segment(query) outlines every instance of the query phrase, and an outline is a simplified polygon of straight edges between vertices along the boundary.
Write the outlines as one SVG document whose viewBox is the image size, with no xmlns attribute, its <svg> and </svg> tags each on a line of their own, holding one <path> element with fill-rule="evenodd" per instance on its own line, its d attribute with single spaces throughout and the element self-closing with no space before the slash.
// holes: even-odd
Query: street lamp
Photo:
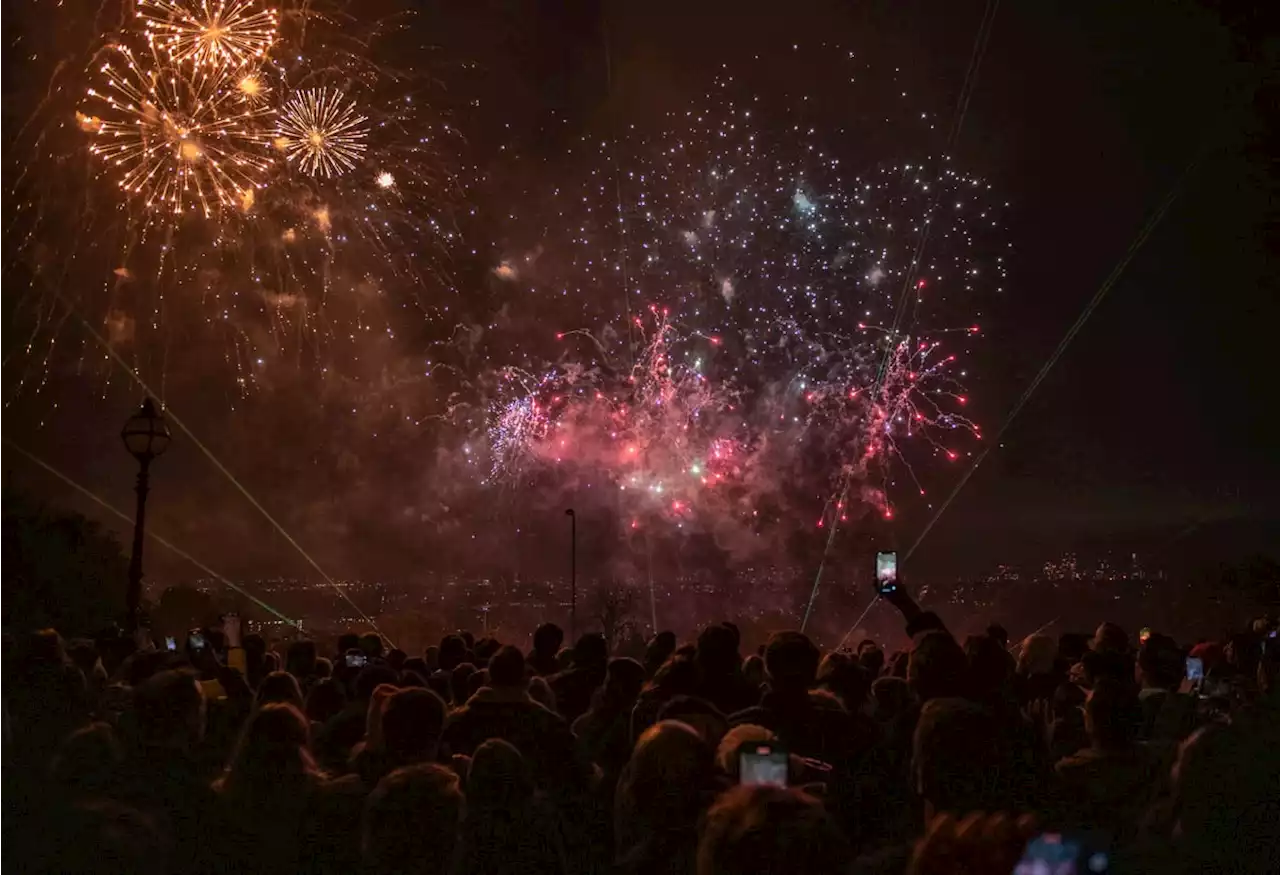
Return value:
<svg viewBox="0 0 1280 875">
<path fill-rule="evenodd" d="M 571 566 L 571 583 L 570 628 L 569 639 L 571 647 L 576 640 L 576 514 L 574 508 L 566 509 L 565 514 L 571 519 L 571 548 L 570 552 Z"/>
<path fill-rule="evenodd" d="M 138 628 L 141 595 L 143 545 L 145 528 L 145 507 L 149 486 L 149 466 L 152 460 L 163 454 L 171 441 L 171 435 L 167 424 L 153 400 L 148 397 L 137 412 L 127 420 L 121 432 L 121 436 L 126 448 L 140 464 L 136 485 L 137 500 L 126 603 L 126 628 L 131 634 Z"/>
</svg>

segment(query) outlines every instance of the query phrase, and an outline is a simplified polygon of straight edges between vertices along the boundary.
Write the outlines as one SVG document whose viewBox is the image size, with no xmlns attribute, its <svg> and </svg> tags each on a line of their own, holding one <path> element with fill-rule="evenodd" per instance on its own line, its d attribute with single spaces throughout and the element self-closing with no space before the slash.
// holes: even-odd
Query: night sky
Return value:
<svg viewBox="0 0 1280 875">
<path fill-rule="evenodd" d="M 989 437 L 1177 180 L 1181 191 L 1158 227 L 919 550 L 917 568 L 932 573 L 983 569 L 998 561 L 1035 561 L 1067 548 L 1137 550 L 1166 564 L 1228 560 L 1273 546 L 1280 526 L 1280 418 L 1274 414 L 1274 334 L 1280 315 L 1272 250 L 1275 130 L 1260 108 L 1275 100 L 1276 41 L 1259 36 L 1260 24 L 1235 3 L 1049 2 L 999 5 L 956 149 L 956 163 L 990 182 L 1010 203 L 1005 226 L 1013 247 L 1005 293 L 982 314 L 982 340 L 970 365 L 973 412 Z M 430 3 L 421 14 L 435 49 L 423 60 L 445 84 L 453 121 L 467 143 L 458 154 L 497 187 L 470 192 L 477 213 L 461 223 L 477 259 L 455 258 L 459 285 L 483 276 L 499 249 L 487 216 L 497 213 L 513 155 L 552 160 L 583 132 L 622 122 L 644 125 L 699 94 L 725 63 L 759 79 L 761 88 L 816 96 L 821 124 L 838 125 L 841 109 L 824 91 L 823 46 L 853 50 L 874 77 L 892 71 L 920 106 L 951 120 L 987 3 L 693 3 L 656 0 L 646 3 Z M 335 427 L 310 467 L 293 456 L 294 430 L 327 428 L 324 415 L 308 419 L 306 396 L 240 403 L 239 412 L 270 407 L 285 425 L 266 433 L 244 423 L 225 425 L 226 400 L 190 389 L 199 378 L 174 376 L 190 393 L 183 415 L 335 574 L 404 573 L 430 563 L 405 535 L 387 537 L 374 495 L 338 525 L 327 513 L 284 507 L 296 483 L 388 451 Z M 43 392 L 14 394 L 11 376 L 22 361 L 22 337 L 5 309 L 6 439 L 34 451 L 121 508 L 130 506 L 131 467 L 115 431 L 139 398 L 125 386 L 70 367 L 56 370 Z M 156 469 L 154 525 L 229 575 L 304 571 L 300 562 L 201 457 L 177 443 Z M 5 445 L 5 483 L 95 516 L 93 508 Z M 919 506 L 899 519 L 891 535 L 904 550 L 930 516 Z M 931 474 L 934 496 L 947 494 L 964 468 Z M 156 555 L 154 573 L 189 574 L 188 567 Z M 14 61 L 6 56 L 6 106 L 15 90 Z M 5 44 L 18 33 L 6 1 Z M 400 442 L 391 454 L 402 459 L 416 450 Z"/>
</svg>

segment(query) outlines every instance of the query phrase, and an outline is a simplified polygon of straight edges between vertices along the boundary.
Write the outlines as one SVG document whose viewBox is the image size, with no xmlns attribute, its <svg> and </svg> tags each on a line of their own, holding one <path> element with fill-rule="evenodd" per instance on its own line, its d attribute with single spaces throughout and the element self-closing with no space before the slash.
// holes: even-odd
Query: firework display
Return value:
<svg viewBox="0 0 1280 875">
<path fill-rule="evenodd" d="M 278 12 L 274 9 L 262 8 L 252 0 L 219 0 L 215 3 L 205 0 L 137 0 L 135 14 L 142 22 L 148 38 L 160 47 L 174 62 L 191 61 L 200 66 L 241 66 L 263 58 L 276 40 L 278 31 Z"/>
<path fill-rule="evenodd" d="M 151 381 L 186 373 L 204 383 L 219 369 L 235 397 L 306 371 L 321 379 L 359 380 L 395 343 L 398 313 L 409 310 L 426 319 L 447 303 L 451 282 L 442 268 L 459 184 L 444 156 L 453 130 L 431 111 L 431 78 L 375 62 L 375 49 L 394 43 L 402 56 L 418 45 L 411 12 L 367 21 L 350 18 L 342 5 L 291 4 L 278 11 L 253 0 L 139 0 L 125 30 L 96 35 L 84 43 L 86 83 L 73 82 L 74 55 L 58 65 L 48 100 L 38 105 L 11 154 L 24 156 L 10 193 L 11 263 L 28 288 L 9 292 L 12 313 L 31 326 L 31 356 L 9 383 L 7 400 L 43 382 L 62 357 L 106 361 L 87 336 L 64 337 L 67 304 Z"/>
<path fill-rule="evenodd" d="M 339 175 L 354 168 L 356 162 L 365 150 L 365 117 L 358 115 L 354 106 L 339 92 L 322 88 L 317 90 L 306 90 L 292 97 L 280 112 L 279 125 L 275 142 L 291 162 L 295 161 L 303 172 L 326 177 Z M 378 186 L 385 188 L 384 175 L 379 175 Z"/>
<path fill-rule="evenodd" d="M 822 528 L 869 507 L 889 518 L 902 495 L 927 492 L 916 468 L 927 460 L 956 461 L 981 439 L 981 428 L 968 417 L 964 359 L 979 331 L 972 308 L 1002 287 L 1005 249 L 989 184 L 932 160 L 851 170 L 825 151 L 815 130 L 759 124 L 759 110 L 738 108 L 723 94 L 712 94 L 706 107 L 672 119 L 670 131 L 651 138 L 582 143 L 591 165 L 584 186 L 560 186 L 541 213 L 517 219 L 544 232 L 518 238 L 512 251 L 493 268 L 493 276 L 518 296 L 536 299 L 568 298 L 570 313 L 558 360 L 542 372 L 508 379 L 489 415 L 487 480 L 514 484 L 527 480 L 531 469 L 566 471 L 564 483 L 607 482 L 632 527 L 656 517 L 690 531 L 749 530 L 802 514 Z"/>
<path fill-rule="evenodd" d="M 746 99 L 731 79 L 657 126 L 583 136 L 558 165 L 503 167 L 518 183 L 467 206 L 483 230 L 458 246 L 459 176 L 441 157 L 455 130 L 433 117 L 426 80 L 382 63 L 377 41 L 414 31 L 319 4 L 198 3 L 194 0 L 146 0 L 123 32 L 96 35 L 74 103 L 41 103 L 32 167 L 58 166 L 68 172 L 17 174 L 11 249 L 27 291 L 10 296 L 11 310 L 35 317 L 24 358 L 5 383 L 9 400 L 43 383 L 63 359 L 104 361 L 103 344 L 152 383 L 243 408 L 292 393 L 342 420 L 355 448 L 341 459 L 370 495 L 396 493 L 417 524 L 497 534 L 498 517 L 523 518 L 570 502 L 626 533 L 704 541 L 735 555 L 757 554 L 798 529 L 825 528 L 870 511 L 889 518 L 906 496 L 927 493 L 929 463 L 959 461 L 982 437 L 968 413 L 967 366 L 984 304 L 1001 289 L 1006 251 L 990 186 L 923 146 L 859 159 L 854 130 L 798 123 L 791 112 Z M 901 124 L 901 141 L 928 143 L 932 121 Z M 414 494 L 404 470 L 428 470 L 430 499 Z M 95 336 L 65 343 L 67 319 L 82 320 Z M 466 288 L 456 288 L 445 263 L 470 271 Z M 360 451 L 393 440 L 400 454 Z"/>
<path fill-rule="evenodd" d="M 96 138 L 89 150 L 120 173 L 118 185 L 127 193 L 140 196 L 147 208 L 180 214 L 194 209 L 209 217 L 220 207 L 237 207 L 263 185 L 271 164 L 259 126 L 272 113 L 267 107 L 244 100 L 229 70 L 205 66 L 186 76 L 164 70 L 153 53 L 149 63 L 140 63 L 126 46 L 116 46 L 117 63 L 103 62 L 100 72 L 101 86 L 88 89 L 89 102 L 78 117 L 81 127 Z"/>
</svg>

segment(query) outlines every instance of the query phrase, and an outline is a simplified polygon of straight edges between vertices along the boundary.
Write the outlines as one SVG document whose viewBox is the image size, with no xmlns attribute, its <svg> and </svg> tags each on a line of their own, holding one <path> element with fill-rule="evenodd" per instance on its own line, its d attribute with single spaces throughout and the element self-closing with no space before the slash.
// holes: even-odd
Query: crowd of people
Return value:
<svg viewBox="0 0 1280 875">
<path fill-rule="evenodd" d="M 6 870 L 50 872 L 489 873 L 735 873 L 1280 872 L 1280 646 L 1267 619 L 1225 641 L 1183 646 L 1157 631 L 1136 636 L 1105 622 L 1093 634 L 1033 635 L 1012 646 L 999 626 L 960 641 L 900 589 L 888 595 L 906 622 L 902 650 L 889 650 L 872 640 L 826 654 L 799 631 L 778 631 L 756 652 L 744 654 L 733 624 L 710 625 L 689 643 L 660 632 L 637 654 L 611 654 L 602 635 L 586 634 L 566 648 L 563 631 L 551 623 L 536 629 L 529 649 L 461 632 L 417 655 L 390 648 L 378 634 L 346 635 L 331 650 L 301 639 L 276 652 L 232 616 L 171 652 L 140 639 L 64 640 L 54 629 L 6 637 L 4 657 L 4 859 Z M 762 751 L 785 764 L 773 777 L 752 765 Z"/>
</svg>

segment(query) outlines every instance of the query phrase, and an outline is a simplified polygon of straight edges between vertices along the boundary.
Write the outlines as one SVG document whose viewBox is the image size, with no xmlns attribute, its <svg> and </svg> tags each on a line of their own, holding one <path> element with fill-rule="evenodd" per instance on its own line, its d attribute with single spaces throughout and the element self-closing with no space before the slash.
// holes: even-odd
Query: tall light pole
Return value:
<svg viewBox="0 0 1280 875">
<path fill-rule="evenodd" d="M 570 630 L 569 635 L 570 647 L 576 640 L 576 514 L 574 509 L 570 508 L 564 512 L 571 520 L 570 578 L 571 588 L 570 621 Z"/>
<path fill-rule="evenodd" d="M 137 497 L 126 603 L 127 614 L 125 623 L 127 631 L 132 634 L 138 627 L 141 598 L 142 566 L 145 526 L 145 506 L 149 488 L 149 466 L 151 461 L 163 454 L 172 439 L 167 423 L 152 399 L 148 397 L 137 412 L 126 421 L 121 436 L 127 450 L 138 460 L 139 468 L 135 490 Z"/>
</svg>

